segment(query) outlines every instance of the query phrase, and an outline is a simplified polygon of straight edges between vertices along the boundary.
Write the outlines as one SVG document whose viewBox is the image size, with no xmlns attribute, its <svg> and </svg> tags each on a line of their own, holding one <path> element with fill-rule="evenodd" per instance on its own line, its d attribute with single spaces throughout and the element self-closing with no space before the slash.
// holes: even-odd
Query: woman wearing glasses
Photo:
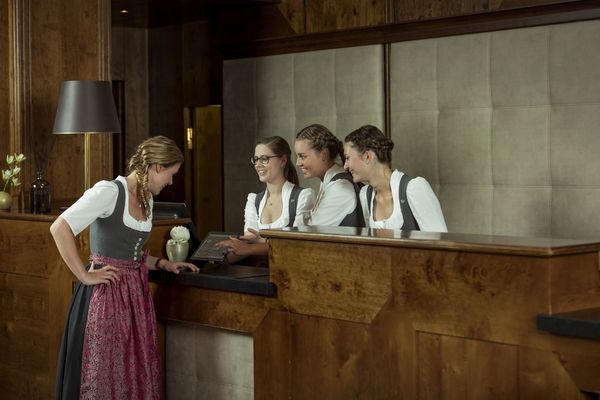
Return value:
<svg viewBox="0 0 600 400">
<path fill-rule="evenodd" d="M 247 198 L 245 213 L 244 235 L 238 238 L 232 237 L 219 243 L 219 247 L 225 248 L 229 251 L 228 262 L 236 262 L 250 255 L 263 256 L 268 254 L 268 247 L 265 241 L 257 233 L 258 229 L 278 228 L 305 225 L 315 200 L 313 190 L 298 187 L 298 177 L 295 169 L 291 162 L 291 150 L 286 140 L 278 136 L 266 137 L 258 142 L 255 148 L 254 155 L 250 160 L 256 171 L 260 181 L 265 184 L 265 189 L 258 193 L 250 193 Z"/>
<path fill-rule="evenodd" d="M 364 220 L 358 197 L 358 186 L 353 182 L 352 177 L 343 167 L 334 161 L 339 156 L 342 164 L 344 160 L 343 143 L 338 139 L 323 125 L 313 124 L 303 129 L 296 135 L 295 148 L 297 159 L 296 165 L 300 168 L 305 178 L 318 178 L 321 182 L 320 188 L 306 225 L 321 226 L 343 226 L 364 227 Z"/>
</svg>

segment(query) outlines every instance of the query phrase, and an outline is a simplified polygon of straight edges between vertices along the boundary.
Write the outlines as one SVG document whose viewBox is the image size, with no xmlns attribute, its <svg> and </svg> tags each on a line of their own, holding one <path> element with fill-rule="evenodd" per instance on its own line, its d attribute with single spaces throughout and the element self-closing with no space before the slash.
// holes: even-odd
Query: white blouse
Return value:
<svg viewBox="0 0 600 400">
<path fill-rule="evenodd" d="M 418 224 L 421 231 L 436 232 L 447 232 L 447 228 L 439 201 L 428 182 L 423 177 L 416 177 L 407 184 L 407 199 L 412 212 Z M 386 219 L 374 221 L 372 212 L 375 199 L 375 192 L 371 199 L 371 204 L 367 204 L 367 185 L 362 188 L 360 194 L 360 200 L 367 227 L 385 229 L 401 229 L 404 222 L 400 207 L 399 188 L 401 178 L 404 174 L 398 170 L 394 170 L 391 175 L 390 182 L 393 200 L 393 213 Z"/>
<path fill-rule="evenodd" d="M 280 217 L 276 220 L 269 224 L 264 224 L 259 221 L 266 203 L 267 197 L 266 192 L 260 202 L 258 213 L 257 212 L 255 204 L 257 193 L 252 193 L 248 194 L 245 210 L 245 217 L 244 232 L 248 232 L 249 227 L 256 230 L 262 229 L 279 228 L 286 227 L 289 223 L 289 202 L 294 184 L 288 181 L 283 184 L 282 193 L 282 211 Z M 309 188 L 304 188 L 299 194 L 296 210 L 296 214 L 293 226 L 299 226 L 306 225 L 306 221 L 313 206 L 315 199 L 313 190 Z"/>
<path fill-rule="evenodd" d="M 85 191 L 83 195 L 71 206 L 60 215 L 69 225 L 74 235 L 77 235 L 98 218 L 105 218 L 111 215 L 115 208 L 118 196 L 118 188 L 115 182 L 102 180 L 98 182 L 91 188 Z M 135 230 L 147 232 L 151 231 L 152 227 L 152 215 L 145 221 L 138 221 L 129 214 L 129 192 L 126 178 L 119 175 L 116 179 L 123 183 L 125 195 L 125 204 L 123 216 L 123 221 L 126 226 Z M 148 207 L 152 208 L 154 199 L 150 198 Z"/>
<path fill-rule="evenodd" d="M 314 207 L 310 215 L 307 225 L 318 226 L 338 226 L 346 216 L 354 211 L 357 205 L 356 194 L 353 183 L 345 179 L 338 179 L 332 182 L 331 180 L 336 174 L 347 172 L 344 168 L 335 163 L 326 173 L 320 187 Z"/>
</svg>

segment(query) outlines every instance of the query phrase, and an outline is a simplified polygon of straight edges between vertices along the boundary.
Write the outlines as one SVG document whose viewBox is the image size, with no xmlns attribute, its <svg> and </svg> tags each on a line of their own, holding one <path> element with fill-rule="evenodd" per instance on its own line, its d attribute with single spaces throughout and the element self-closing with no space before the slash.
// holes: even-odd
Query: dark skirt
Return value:
<svg viewBox="0 0 600 400">
<path fill-rule="evenodd" d="M 76 287 L 70 304 L 58 359 L 57 372 L 55 386 L 55 399 L 60 400 L 75 400 L 79 399 L 80 392 L 81 370 L 83 346 L 88 310 L 94 287 L 85 285 L 78 283 Z"/>
</svg>

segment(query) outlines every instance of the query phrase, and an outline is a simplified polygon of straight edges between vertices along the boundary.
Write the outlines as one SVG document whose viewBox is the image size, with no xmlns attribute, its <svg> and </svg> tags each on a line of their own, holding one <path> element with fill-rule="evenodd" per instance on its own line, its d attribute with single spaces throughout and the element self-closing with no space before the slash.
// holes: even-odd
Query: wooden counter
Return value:
<svg viewBox="0 0 600 400">
<path fill-rule="evenodd" d="M 287 362 L 279 365 L 287 379 L 275 396 L 262 393 L 256 398 L 405 399 L 474 398 L 571 399 L 586 398 L 580 391 L 600 392 L 600 341 L 563 337 L 536 330 L 536 316 L 592 308 L 600 306 L 600 281 L 598 272 L 600 243 L 570 240 L 536 239 L 343 228 L 308 228 L 260 231 L 269 238 L 272 280 L 278 286 L 278 298 L 289 321 L 288 335 L 279 348 L 269 349 L 272 354 L 286 354 Z"/>
<path fill-rule="evenodd" d="M 600 243 L 582 241 L 359 230 L 348 228 L 326 229 L 305 228 L 301 229 L 261 231 L 270 240 L 271 281 L 278 287 L 275 297 L 190 286 L 184 280 L 152 284 L 157 314 L 161 320 L 184 321 L 246 333 L 253 337 L 255 399 L 407 399 L 472 398 L 571 399 L 586 398 L 582 391 L 600 391 L 600 341 L 560 336 L 536 330 L 536 317 L 600 307 L 599 257 Z M 51 397 L 58 348 L 74 279 L 61 260 L 48 230 L 55 217 L 20 214 L 0 214 L 0 347 L 0 385 L 3 399 L 43 399 Z M 171 225 L 185 223 L 181 220 L 156 221 L 148 247 L 152 254 L 162 254 Z M 83 260 L 88 256 L 87 235 L 80 235 L 78 244 Z"/>
</svg>

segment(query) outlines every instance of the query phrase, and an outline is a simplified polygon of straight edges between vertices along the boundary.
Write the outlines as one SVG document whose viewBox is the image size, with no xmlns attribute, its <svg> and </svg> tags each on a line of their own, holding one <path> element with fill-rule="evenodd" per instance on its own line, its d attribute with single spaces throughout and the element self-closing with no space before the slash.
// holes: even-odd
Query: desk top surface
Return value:
<svg viewBox="0 0 600 400">
<path fill-rule="evenodd" d="M 596 240 L 583 240 L 548 238 L 520 237 L 508 236 L 412 231 L 343 227 L 323 227 L 303 226 L 301 227 L 260 230 L 261 235 L 268 238 L 279 239 L 304 240 L 396 247 L 433 249 L 502 254 L 508 254 L 545 257 L 572 254 L 595 252 L 600 251 L 600 237 Z"/>
</svg>

